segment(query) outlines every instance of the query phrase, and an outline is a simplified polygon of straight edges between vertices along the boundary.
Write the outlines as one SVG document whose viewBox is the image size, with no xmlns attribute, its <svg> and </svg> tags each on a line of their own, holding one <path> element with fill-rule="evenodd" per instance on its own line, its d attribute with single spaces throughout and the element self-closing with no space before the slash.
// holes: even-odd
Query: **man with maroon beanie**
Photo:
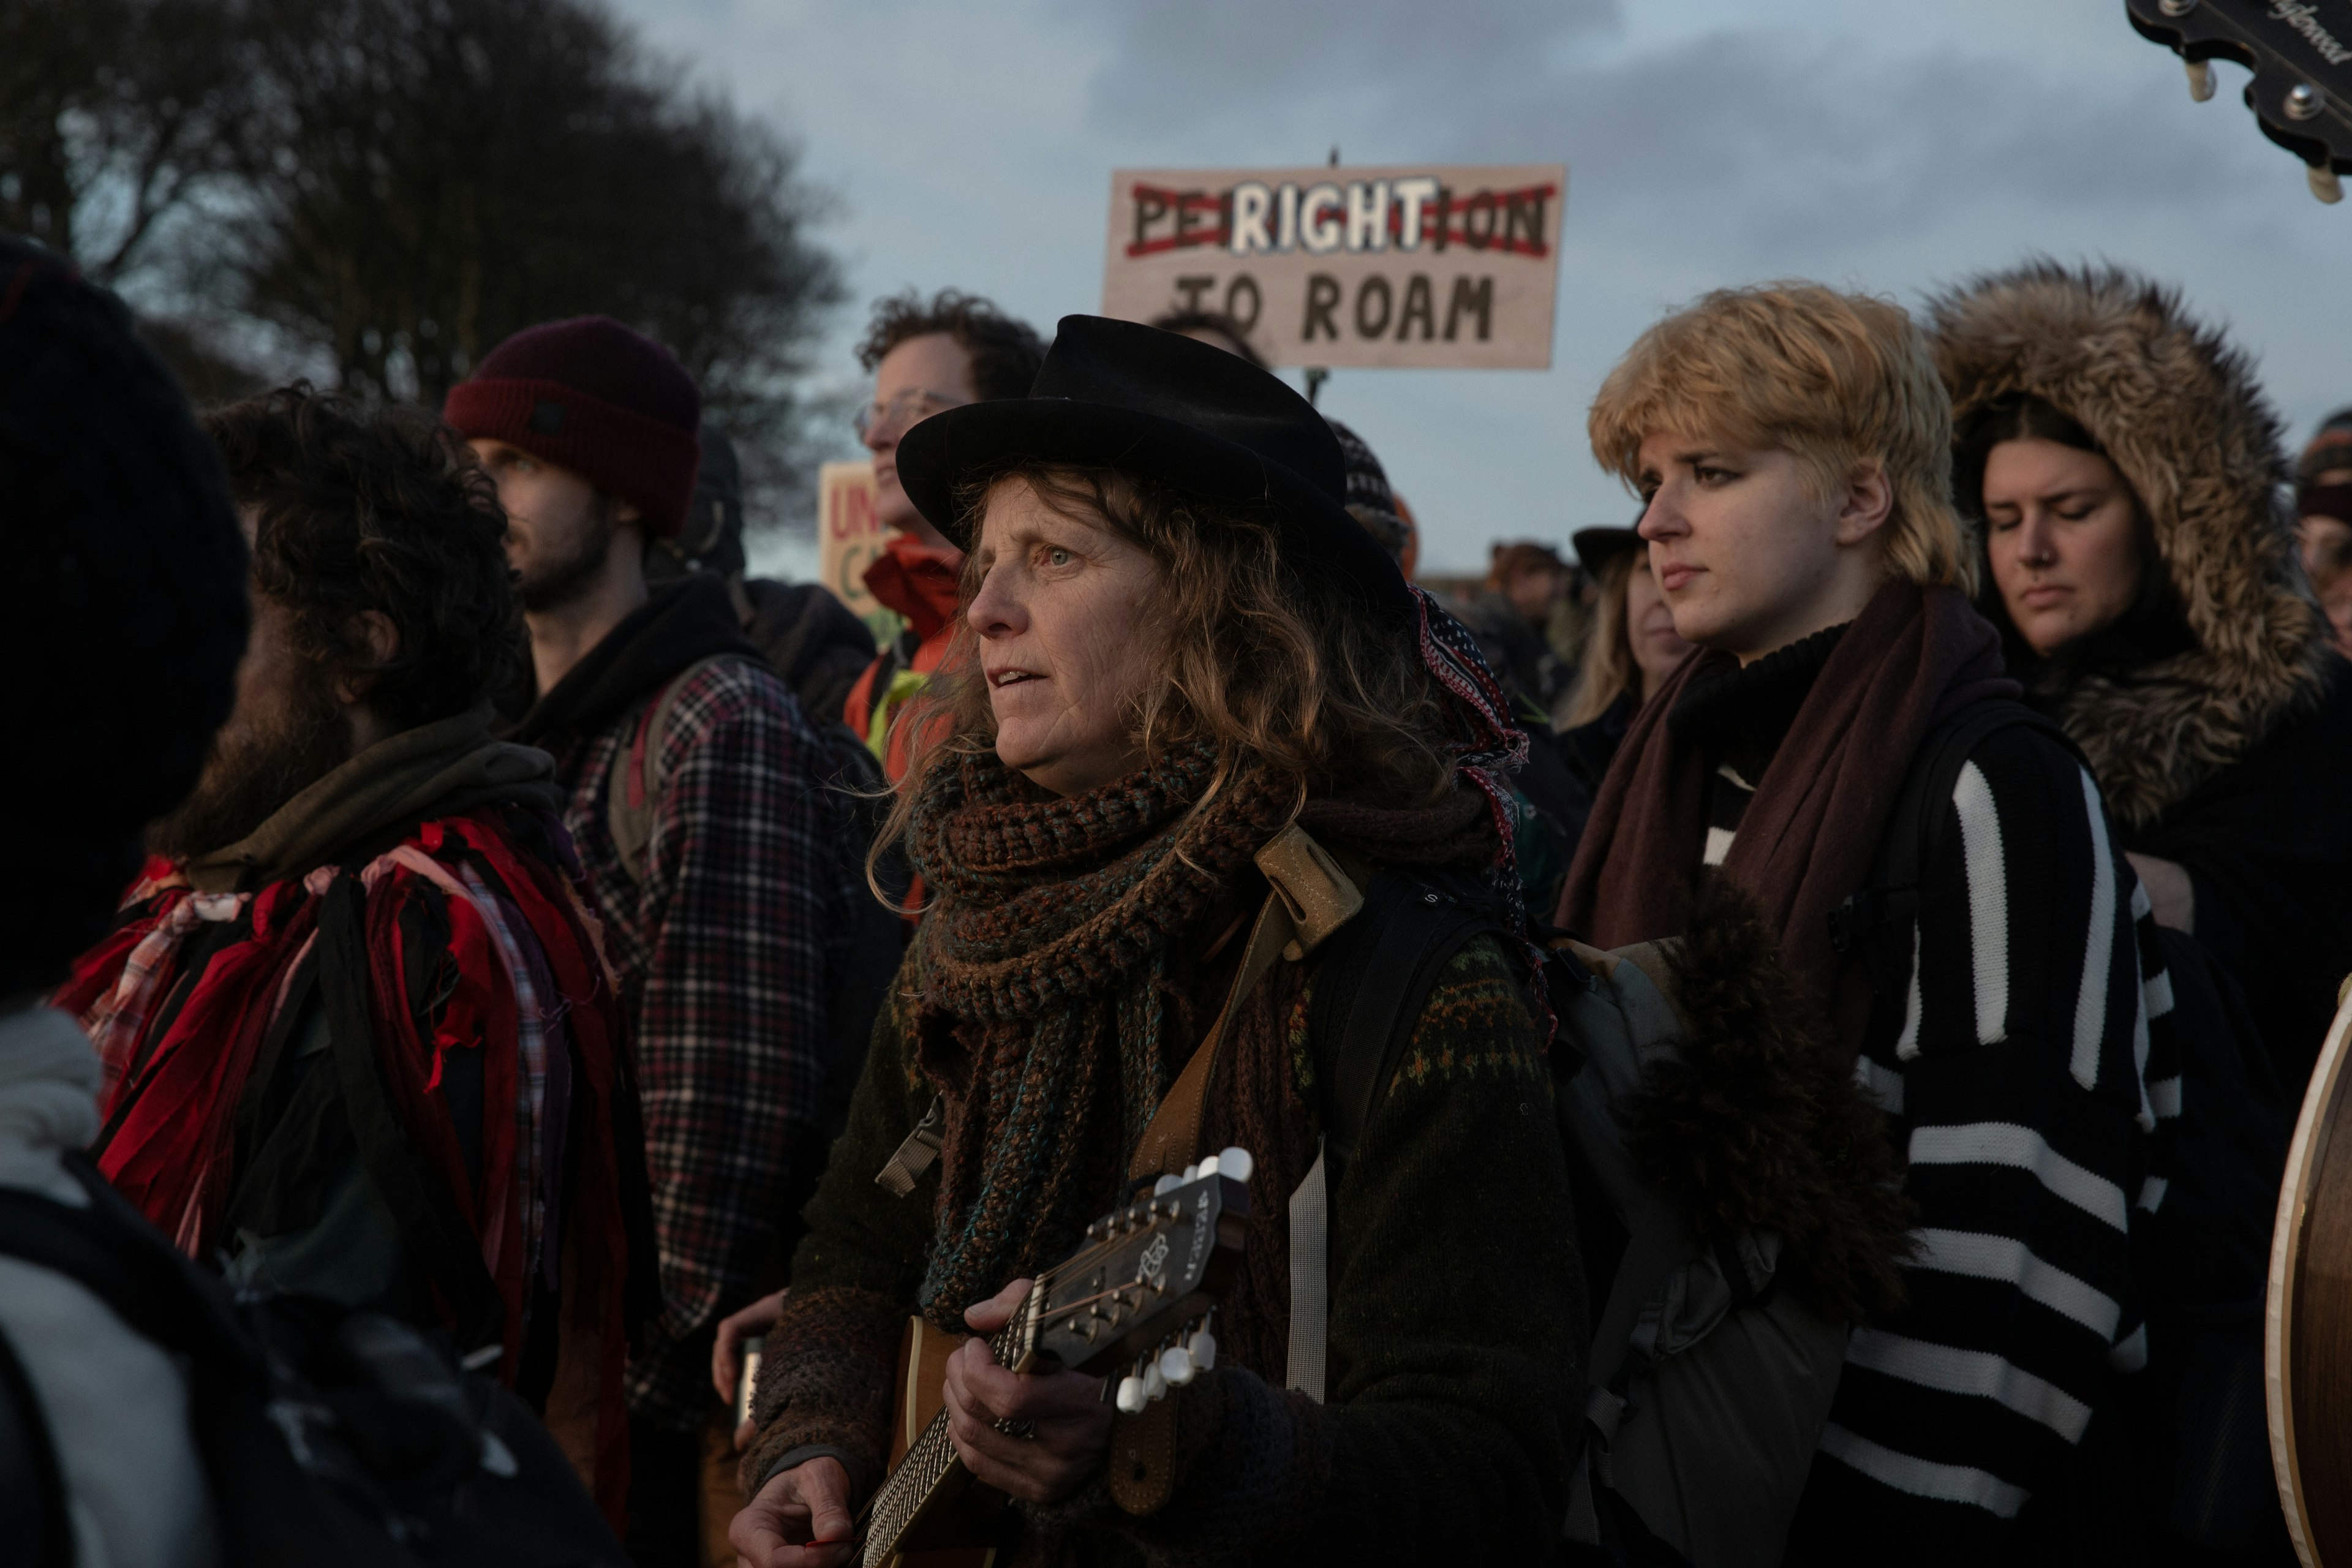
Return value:
<svg viewBox="0 0 2352 1568">
<path fill-rule="evenodd" d="M 588 316 L 526 329 L 494 349 L 448 397 L 444 414 L 495 480 L 509 519 L 507 547 L 530 633 L 538 697 L 512 737 L 551 752 L 635 1042 L 663 1286 L 663 1310 L 628 1372 L 633 1453 L 630 1545 L 639 1565 L 697 1563 L 698 1470 L 705 1427 L 723 1419 L 706 1375 L 713 1324 L 750 1299 L 775 1248 L 796 1169 L 823 1163 L 820 1116 L 826 996 L 840 966 L 852 875 L 822 782 L 823 752 L 796 700 L 741 632 L 721 580 L 700 573 L 649 587 L 643 569 L 646 543 L 680 529 L 696 481 L 700 396 L 689 374 L 664 347 L 613 320 Z"/>
</svg>

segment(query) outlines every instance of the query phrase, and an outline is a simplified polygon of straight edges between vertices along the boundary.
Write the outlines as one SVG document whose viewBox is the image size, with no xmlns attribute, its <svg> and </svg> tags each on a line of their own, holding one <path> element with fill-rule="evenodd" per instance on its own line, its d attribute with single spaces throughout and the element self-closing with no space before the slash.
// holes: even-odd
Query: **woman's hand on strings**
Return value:
<svg viewBox="0 0 2352 1568">
<path fill-rule="evenodd" d="M 978 1337 L 958 1349 L 948 1362 L 944 1386 L 950 1436 L 961 1460 L 976 1478 L 1024 1501 L 1043 1504 L 1061 1500 L 1077 1490 L 1106 1462 L 1115 1407 L 1102 1396 L 1102 1378 L 1066 1370 L 1044 1373 L 1016 1373 L 997 1363 L 986 1339 L 1007 1322 L 1030 1292 L 1032 1281 L 1016 1280 L 991 1300 L 967 1309 L 965 1320 Z M 999 1429 L 998 1422 L 1025 1423 L 1022 1436 Z"/>
</svg>

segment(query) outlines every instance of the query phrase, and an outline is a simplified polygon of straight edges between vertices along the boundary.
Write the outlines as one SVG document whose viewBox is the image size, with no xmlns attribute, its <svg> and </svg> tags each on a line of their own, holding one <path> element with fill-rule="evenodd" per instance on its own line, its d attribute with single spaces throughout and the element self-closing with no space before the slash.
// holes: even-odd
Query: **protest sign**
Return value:
<svg viewBox="0 0 2352 1568">
<path fill-rule="evenodd" d="M 876 481 L 871 461 L 822 463 L 818 484 L 819 581 L 866 623 L 880 644 L 896 637 L 903 624 L 901 618 L 876 600 L 864 583 L 865 573 L 882 550 L 885 535 L 875 509 Z"/>
<path fill-rule="evenodd" d="M 1223 311 L 1245 329 L 1252 344 L 1274 365 L 1453 368 L 1547 368 L 1550 364 L 1560 222 L 1567 184 L 1563 164 L 1195 171 L 1118 170 L 1113 175 L 1103 302 L 1106 316 L 1147 321 L 1174 310 Z"/>
</svg>

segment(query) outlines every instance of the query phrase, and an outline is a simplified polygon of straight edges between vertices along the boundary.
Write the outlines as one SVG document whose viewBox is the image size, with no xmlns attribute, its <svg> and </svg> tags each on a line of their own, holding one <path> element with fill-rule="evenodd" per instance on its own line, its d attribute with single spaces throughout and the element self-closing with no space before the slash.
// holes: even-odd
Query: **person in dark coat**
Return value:
<svg viewBox="0 0 2352 1568">
<path fill-rule="evenodd" d="M 1956 486 L 1964 506 L 1981 518 L 1991 586 L 1979 605 L 2003 632 L 2011 666 L 2087 755 L 2160 923 L 2191 935 L 2242 990 L 2291 1103 L 2300 1096 L 2352 964 L 2352 920 L 2341 893 L 2352 854 L 2352 669 L 2336 651 L 2298 558 L 2293 520 L 2280 501 L 2290 473 L 2280 421 L 2256 384 L 2251 360 L 2187 314 L 2176 293 L 2126 271 L 2036 263 L 1955 289 L 1936 304 L 1937 355 L 1957 407 Z"/>
<path fill-rule="evenodd" d="M 687 518 L 677 535 L 649 542 L 645 571 L 649 584 L 698 571 L 721 577 L 746 636 L 767 655 L 772 667 L 796 696 L 814 726 L 838 721 L 849 691 L 877 655 L 872 632 L 838 597 L 819 584 L 793 584 L 747 575 L 740 463 L 732 442 L 722 428 L 706 419 L 700 426 L 701 458 Z"/>
<path fill-rule="evenodd" d="M 1574 789 L 1570 850 L 1571 856 L 1600 784 L 1641 707 L 1692 651 L 1675 630 L 1672 614 L 1647 565 L 1647 546 L 1633 528 L 1596 527 L 1578 531 L 1571 539 L 1580 563 L 1595 580 L 1599 596 L 1595 620 L 1555 748 Z"/>
</svg>

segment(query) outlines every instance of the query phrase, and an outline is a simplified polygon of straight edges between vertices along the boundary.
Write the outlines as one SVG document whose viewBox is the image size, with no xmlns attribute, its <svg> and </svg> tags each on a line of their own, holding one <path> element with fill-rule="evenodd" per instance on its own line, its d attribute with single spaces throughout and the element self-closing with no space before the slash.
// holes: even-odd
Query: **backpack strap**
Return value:
<svg viewBox="0 0 2352 1568">
<path fill-rule="evenodd" d="M 368 1002 L 368 969 L 362 931 L 364 894 L 355 875 L 336 877 L 324 896 L 317 928 L 318 984 L 327 1027 L 331 1057 L 364 1173 L 394 1216 L 402 1239 L 443 1300 L 465 1352 L 501 1343 L 506 1307 L 481 1254 L 480 1244 L 444 1178 L 426 1163 L 402 1119 L 384 1080 Z"/>
<path fill-rule="evenodd" d="M 644 883 L 651 834 L 666 781 L 660 758 L 675 710 L 686 687 L 707 669 L 726 661 L 751 662 L 740 653 L 713 654 L 687 667 L 668 681 L 645 710 L 608 776 L 606 824 L 624 870 L 633 884 Z"/>
<path fill-rule="evenodd" d="M 1373 877 L 1360 914 L 1328 942 L 1308 1006 L 1308 1040 L 1318 1084 L 1323 1086 L 1321 1150 L 1289 1202 L 1291 1305 L 1286 1385 L 1322 1403 L 1327 1393 L 1330 1196 L 1356 1153 L 1371 1111 L 1385 1094 L 1436 977 L 1468 942 L 1482 931 L 1503 929 L 1491 908 L 1479 900 L 1394 868 Z"/>
<path fill-rule="evenodd" d="M 1838 953 L 1860 958 L 1874 992 L 1883 996 L 1901 996 L 1908 986 L 1911 959 L 1908 936 L 1918 915 L 1920 882 L 1938 847 L 1948 805 L 1970 756 L 1994 732 L 2016 726 L 2042 731 L 2080 760 L 2081 751 L 2057 722 L 2013 698 L 1988 697 L 1965 705 L 1933 728 L 1916 751 L 1880 843 L 1868 885 L 1849 896 L 1828 916 L 1832 946 Z"/>
<path fill-rule="evenodd" d="M 1387 1090 L 1425 1000 L 1441 972 L 1475 934 L 1503 930 L 1494 910 L 1474 898 L 1409 872 L 1391 868 L 1376 875 L 1365 898 L 1365 917 L 1355 921 L 1328 946 L 1309 1007 L 1308 1039 L 1318 1077 L 1329 1088 L 1322 1107 L 1325 1144 L 1335 1183 L 1353 1158 L 1371 1113 Z"/>
</svg>

